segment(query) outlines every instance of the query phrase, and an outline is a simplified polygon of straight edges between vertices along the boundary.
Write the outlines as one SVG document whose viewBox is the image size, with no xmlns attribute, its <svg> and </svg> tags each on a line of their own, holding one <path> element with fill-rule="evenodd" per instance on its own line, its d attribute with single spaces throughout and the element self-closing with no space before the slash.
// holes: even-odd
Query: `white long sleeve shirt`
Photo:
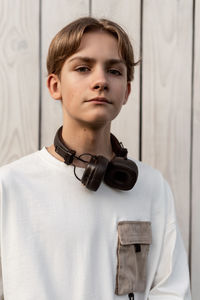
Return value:
<svg viewBox="0 0 200 300">
<path fill-rule="evenodd" d="M 73 173 L 73 168 L 56 159 L 45 148 L 16 161 L 0 169 L 1 219 L 1 252 L 2 278 L 0 287 L 2 295 L 0 299 L 11 300 L 112 300 L 117 299 L 128 300 L 128 294 L 116 295 L 117 269 L 119 263 L 117 254 L 118 242 L 127 243 L 126 230 L 123 224 L 127 222 L 133 231 L 138 229 L 131 224 L 150 224 L 151 236 L 145 267 L 147 274 L 144 292 L 135 292 L 135 300 L 190 300 L 188 268 L 186 254 L 178 228 L 175 215 L 173 196 L 167 183 L 158 171 L 140 162 L 136 161 L 139 171 L 139 176 L 136 184 L 131 191 L 123 191 L 112 189 L 103 182 L 97 192 L 93 192 L 85 188 L 75 177 Z M 121 221 L 125 236 L 120 236 L 119 225 Z M 125 268 L 125 275 L 129 274 L 129 270 Z M 121 287 L 126 289 L 121 280 Z M 130 275 L 130 283 L 132 287 L 132 280 Z"/>
</svg>

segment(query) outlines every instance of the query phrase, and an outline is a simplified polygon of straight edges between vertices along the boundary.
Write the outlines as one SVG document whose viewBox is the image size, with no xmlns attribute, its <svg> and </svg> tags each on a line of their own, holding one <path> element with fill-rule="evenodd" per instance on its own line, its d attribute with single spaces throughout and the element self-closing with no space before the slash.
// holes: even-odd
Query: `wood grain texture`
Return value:
<svg viewBox="0 0 200 300">
<path fill-rule="evenodd" d="M 18 0 L 14 1 L 10 0 L 1 0 L 0 5 L 0 78 L 1 86 L 0 109 L 0 123 L 1 127 L 0 142 L 1 146 L 0 157 L 0 166 L 36 150 L 38 146 L 38 115 L 39 73 L 38 59 L 39 51 L 38 43 L 39 21 L 39 0 L 34 1 Z"/>
<path fill-rule="evenodd" d="M 200 249 L 200 83 L 200 21 L 200 1 L 196 0 L 195 19 L 195 36 L 194 43 L 195 47 L 194 66 L 194 91 L 193 114 L 193 135 L 192 176 L 192 239 L 192 257 L 191 272 L 193 300 L 199 300 L 200 290 L 200 281 L 199 277 L 200 271 L 200 255 L 199 257 Z"/>
<path fill-rule="evenodd" d="M 188 250 L 189 234 L 190 193 L 190 132 L 191 100 L 191 82 L 192 40 L 192 1 L 144 0 L 143 17 L 143 106 L 142 155 L 142 160 L 161 171 L 170 184 L 175 197 L 178 219 L 186 247 Z"/>
<path fill-rule="evenodd" d="M 69 1 L 71 0 L 60 0 L 56 1 L 50 0 L 43 0 L 42 3 L 42 68 L 42 117 L 41 140 L 41 146 L 47 146 L 53 143 L 54 136 L 57 129 L 62 123 L 62 115 L 61 102 L 53 100 L 50 96 L 46 86 L 47 73 L 46 68 L 46 59 L 49 46 L 51 41 L 57 32 L 65 26 L 76 18 L 89 15 L 89 1 L 87 0 Z"/>
<path fill-rule="evenodd" d="M 99 1 L 97 0 L 92 0 L 92 16 L 99 18 L 107 18 L 112 20 L 120 24 L 125 30 L 128 34 L 131 40 L 134 50 L 135 56 L 135 60 L 139 60 L 140 56 L 140 0 L 121 0 L 116 2 L 115 0 L 106 1 L 106 0 Z M 140 96 L 139 92 L 140 88 L 139 86 L 140 82 L 140 68 L 138 65 L 135 69 L 135 76 L 134 80 L 132 84 L 132 91 L 127 104 L 123 107 L 121 112 L 113 122 L 112 125 L 112 131 L 119 139 L 127 147 L 129 151 L 129 155 L 137 159 L 139 158 L 139 118 Z"/>
<path fill-rule="evenodd" d="M 175 197 L 178 219 L 187 249 L 189 240 L 190 188 L 190 149 L 191 112 L 192 10 L 193 1 L 183 0 L 143 0 L 143 68 L 142 91 L 143 96 L 142 151 L 142 160 L 160 170 L 169 182 Z M 42 146 L 51 144 L 56 130 L 62 122 L 61 104 L 50 98 L 46 85 L 46 58 L 49 45 L 52 38 L 60 29 L 75 18 L 89 15 L 89 0 L 72 1 L 68 0 L 42 0 L 42 7 L 40 12 L 40 0 L 29 1 L 23 0 L 0 0 L 0 78 L 1 86 L 0 109 L 0 143 L 1 147 L 0 156 L 0 165 L 3 165 L 38 149 L 39 111 L 39 20 L 41 12 L 42 16 L 42 120 L 41 136 L 42 140 Z M 192 152 L 192 229 L 191 275 L 193 299 L 198 300 L 200 292 L 199 278 L 200 268 L 199 252 L 200 248 L 200 220 L 199 216 L 200 208 L 200 191 L 199 187 L 200 177 L 200 31 L 200 0 L 195 0 L 195 44 L 193 121 Z M 140 0 L 101 0 L 91 0 L 92 15 L 99 18 L 104 17 L 114 20 L 125 28 L 132 40 L 136 59 L 140 57 Z M 113 124 L 113 131 L 129 150 L 131 156 L 138 158 L 139 154 L 139 100 L 140 96 L 139 67 L 137 67 L 129 101 Z"/>
</svg>

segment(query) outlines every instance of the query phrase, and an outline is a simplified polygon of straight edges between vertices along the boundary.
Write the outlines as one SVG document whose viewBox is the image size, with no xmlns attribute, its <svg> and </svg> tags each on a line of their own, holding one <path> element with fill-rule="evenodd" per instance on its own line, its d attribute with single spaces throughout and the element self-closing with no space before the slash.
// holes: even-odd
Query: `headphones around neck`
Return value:
<svg viewBox="0 0 200 300">
<path fill-rule="evenodd" d="M 64 162 L 68 165 L 72 164 L 74 159 L 75 158 L 83 162 L 87 163 L 85 170 L 81 179 L 77 177 L 74 165 L 74 173 L 77 179 L 81 181 L 87 188 L 95 192 L 99 187 L 103 180 L 108 186 L 122 190 L 128 190 L 132 189 L 135 184 L 137 180 L 138 174 L 138 168 L 136 164 L 131 160 L 127 159 L 127 154 L 128 152 L 112 133 L 111 136 L 111 142 L 112 148 L 115 154 L 114 158 L 110 161 L 105 157 L 100 155 L 98 156 L 85 153 L 77 157 L 76 155 L 76 151 L 69 149 L 64 142 L 62 138 L 62 125 L 56 133 L 54 140 L 55 151 L 64 158 Z M 81 157 L 85 155 L 89 155 L 91 157 L 90 161 L 84 161 Z"/>
</svg>

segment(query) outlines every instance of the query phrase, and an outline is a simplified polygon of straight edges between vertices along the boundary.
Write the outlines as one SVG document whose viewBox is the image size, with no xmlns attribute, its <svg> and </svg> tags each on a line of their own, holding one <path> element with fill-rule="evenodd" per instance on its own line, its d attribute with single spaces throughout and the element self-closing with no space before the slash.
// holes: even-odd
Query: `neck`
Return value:
<svg viewBox="0 0 200 300">
<path fill-rule="evenodd" d="M 71 149 L 76 151 L 76 157 L 84 153 L 89 153 L 93 155 L 101 155 L 105 157 L 110 160 L 113 156 L 112 146 L 110 140 L 110 124 L 102 128 L 90 128 L 82 126 L 83 127 L 78 127 L 74 126 L 73 128 L 65 123 L 64 122 L 62 132 L 62 138 L 67 147 Z M 46 149 L 59 160 L 64 161 L 64 160 L 60 155 L 56 153 L 54 145 L 52 145 Z M 76 159 L 74 159 L 73 164 L 80 167 L 84 167 L 84 163 L 83 163 Z"/>
</svg>

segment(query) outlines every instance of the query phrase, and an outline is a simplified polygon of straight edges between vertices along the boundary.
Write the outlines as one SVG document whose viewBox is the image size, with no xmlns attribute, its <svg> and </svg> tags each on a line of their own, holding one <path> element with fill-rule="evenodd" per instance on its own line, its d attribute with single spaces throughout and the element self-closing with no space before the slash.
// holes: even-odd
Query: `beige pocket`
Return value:
<svg viewBox="0 0 200 300">
<path fill-rule="evenodd" d="M 118 223 L 118 238 L 117 257 L 118 263 L 117 263 L 116 286 L 115 293 L 118 295 L 122 295 L 127 294 L 133 292 L 144 292 L 146 285 L 146 267 L 147 257 L 152 238 L 151 231 L 151 222 L 135 221 L 123 221 Z"/>
</svg>

